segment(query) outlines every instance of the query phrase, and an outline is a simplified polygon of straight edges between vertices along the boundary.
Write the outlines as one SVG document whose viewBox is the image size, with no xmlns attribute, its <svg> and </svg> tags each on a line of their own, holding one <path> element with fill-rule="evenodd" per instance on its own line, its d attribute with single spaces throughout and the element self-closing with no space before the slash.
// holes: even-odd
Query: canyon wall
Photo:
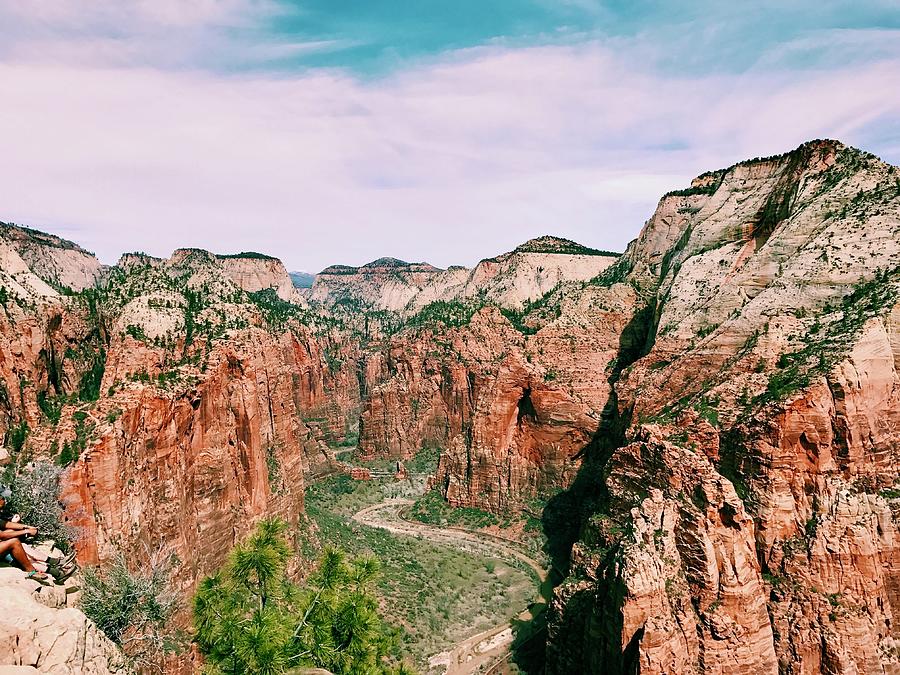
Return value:
<svg viewBox="0 0 900 675">
<path fill-rule="evenodd" d="M 435 302 L 489 303 L 502 307 L 520 309 L 530 301 L 538 300 L 559 285 L 567 282 L 591 280 L 617 260 L 618 254 L 591 249 L 566 239 L 544 236 L 529 241 L 509 252 L 481 261 L 472 269 L 456 266 L 442 270 L 426 263 L 409 263 L 391 258 L 382 258 L 360 267 L 337 265 L 326 268 L 317 277 L 308 298 L 329 308 L 344 303 L 371 310 L 397 312 L 409 317 Z"/>
<path fill-rule="evenodd" d="M 896 497 L 898 437 L 898 249 L 900 245 L 900 173 L 875 158 L 833 142 L 813 142 L 785 156 L 749 162 L 699 178 L 690 189 L 667 196 L 626 255 L 630 280 L 653 310 L 645 353 L 615 377 L 616 415 L 625 433 L 589 447 L 580 501 L 582 526 L 571 547 L 569 578 L 557 588 L 551 608 L 547 665 L 550 672 L 866 673 L 896 671 L 897 541 Z"/>
<path fill-rule="evenodd" d="M 136 563 L 158 547 L 178 557 L 174 582 L 187 593 L 201 576 L 219 567 L 230 549 L 263 516 L 278 516 L 296 525 L 302 512 L 306 478 L 333 471 L 332 446 L 345 440 L 359 409 L 358 348 L 334 327 L 307 320 L 302 309 L 277 297 L 251 294 L 222 269 L 221 259 L 202 251 L 181 250 L 167 260 L 134 253 L 104 273 L 96 288 L 64 296 L 47 283 L 14 250 L 4 249 L 4 311 L 0 321 L 0 377 L 5 385 L 0 420 L 15 458 L 30 456 L 67 466 L 62 496 L 68 522 L 75 530 L 79 560 L 86 565 L 106 561 L 120 551 Z"/>
</svg>

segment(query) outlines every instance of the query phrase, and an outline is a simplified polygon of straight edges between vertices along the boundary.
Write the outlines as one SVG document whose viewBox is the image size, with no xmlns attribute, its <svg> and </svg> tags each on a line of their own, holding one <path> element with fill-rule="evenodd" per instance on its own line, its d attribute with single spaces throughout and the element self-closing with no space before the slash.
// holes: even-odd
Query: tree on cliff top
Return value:
<svg viewBox="0 0 900 675">
<path fill-rule="evenodd" d="M 397 665 L 397 636 L 379 617 L 373 586 L 378 570 L 378 562 L 371 558 L 348 559 L 340 550 L 328 549 L 323 554 L 317 570 L 302 587 L 292 582 L 285 572 L 291 553 L 284 535 L 285 525 L 281 520 L 262 520 L 252 535 L 233 550 L 227 563 L 218 573 L 203 580 L 194 598 L 195 641 L 205 657 L 208 671 L 214 673 L 277 674 L 299 666 L 324 668 L 338 674 L 409 673 L 405 665 Z"/>
</svg>

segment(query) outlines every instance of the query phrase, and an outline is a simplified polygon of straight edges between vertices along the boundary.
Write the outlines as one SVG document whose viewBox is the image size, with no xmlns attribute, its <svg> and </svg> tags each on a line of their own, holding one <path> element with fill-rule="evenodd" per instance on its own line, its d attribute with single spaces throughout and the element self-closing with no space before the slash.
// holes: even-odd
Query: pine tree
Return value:
<svg viewBox="0 0 900 675">
<path fill-rule="evenodd" d="M 206 658 L 208 672 L 226 674 L 249 673 L 264 675 L 281 673 L 300 666 L 325 668 L 340 675 L 395 673 L 410 673 L 408 667 L 390 665 L 396 655 L 397 635 L 385 625 L 378 613 L 373 583 L 378 573 L 378 562 L 372 558 L 348 559 L 342 552 L 328 548 L 323 554 L 317 569 L 302 588 L 290 581 L 286 573 L 291 551 L 284 537 L 285 524 L 277 520 L 263 520 L 249 538 L 234 549 L 222 571 L 202 581 L 194 600 L 195 641 Z"/>
</svg>

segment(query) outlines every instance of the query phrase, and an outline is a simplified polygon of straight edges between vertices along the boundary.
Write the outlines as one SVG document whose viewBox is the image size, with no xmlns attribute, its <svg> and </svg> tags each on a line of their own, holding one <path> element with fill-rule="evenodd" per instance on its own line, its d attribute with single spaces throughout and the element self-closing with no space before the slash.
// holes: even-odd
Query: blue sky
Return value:
<svg viewBox="0 0 900 675">
<path fill-rule="evenodd" d="M 770 67 L 816 67 L 827 62 L 864 61 L 880 53 L 885 45 L 869 42 L 864 36 L 847 50 L 828 40 L 832 32 L 875 31 L 900 28 L 900 14 L 895 3 L 780 2 L 662 1 L 605 2 L 590 0 L 475 0 L 399 2 L 395 0 L 345 1 L 316 0 L 311 2 L 285 2 L 266 25 L 275 38 L 287 42 L 326 42 L 320 50 L 284 59 L 282 67 L 341 67 L 367 74 L 380 74 L 419 59 L 429 59 L 450 51 L 491 44 L 512 48 L 538 44 L 563 44 L 589 40 L 641 40 L 664 47 L 649 57 L 645 65 L 672 73 L 721 71 L 740 72 L 776 56 Z"/>
<path fill-rule="evenodd" d="M 331 263 L 359 264 L 386 254 L 443 265 L 471 263 L 544 233 L 566 236 L 596 247 L 622 249 L 650 215 L 660 194 L 700 173 L 744 158 L 786 151 L 813 137 L 836 137 L 900 165 L 900 6 L 896 1 L 842 2 L 599 2 L 592 0 L 439 1 L 433 0 L 46 0 L 32 3 L 0 0 L 0 150 L 0 217 L 71 237 L 110 262 L 129 249 L 167 255 L 177 246 L 199 246 L 218 251 L 259 250 L 282 257 L 291 269 L 317 270 Z"/>
</svg>

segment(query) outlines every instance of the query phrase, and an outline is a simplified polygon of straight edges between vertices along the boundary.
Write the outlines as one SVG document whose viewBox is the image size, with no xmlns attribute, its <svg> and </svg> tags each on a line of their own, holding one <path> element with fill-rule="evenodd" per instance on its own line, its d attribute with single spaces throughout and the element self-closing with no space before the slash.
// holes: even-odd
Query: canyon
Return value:
<svg viewBox="0 0 900 675">
<path fill-rule="evenodd" d="M 297 529 L 304 520 L 304 487 L 342 469 L 335 455 L 349 452 L 357 460 L 413 460 L 423 448 L 440 450 L 431 484 L 450 505 L 501 513 L 538 513 L 557 582 L 548 610 L 543 665 L 547 673 L 817 673 L 900 672 L 900 635 L 893 615 L 900 598 L 900 169 L 837 141 L 819 140 L 775 157 L 753 159 L 703 174 L 687 188 L 664 195 L 638 236 L 621 255 L 554 237 L 537 238 L 467 269 L 382 258 L 360 267 L 334 265 L 317 274 L 311 288 L 295 288 L 281 261 L 259 253 L 223 255 L 183 248 L 164 259 L 133 252 L 107 267 L 74 243 L 20 226 L 0 225 L 0 431 L 14 463 L 42 457 L 66 467 L 61 497 L 82 565 L 102 564 L 121 552 L 131 561 L 160 546 L 178 557 L 175 583 L 186 598 L 262 516 L 279 516 Z"/>
</svg>

